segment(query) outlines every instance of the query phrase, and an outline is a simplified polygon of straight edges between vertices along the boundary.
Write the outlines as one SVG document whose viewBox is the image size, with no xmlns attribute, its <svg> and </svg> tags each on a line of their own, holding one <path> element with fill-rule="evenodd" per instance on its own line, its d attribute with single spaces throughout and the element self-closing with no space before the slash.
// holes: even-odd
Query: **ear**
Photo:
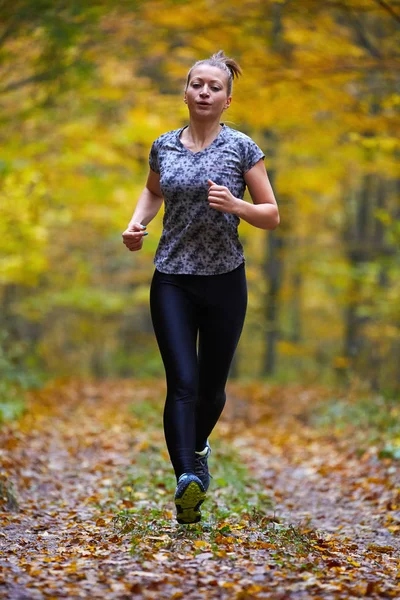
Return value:
<svg viewBox="0 0 400 600">
<path fill-rule="evenodd" d="M 232 97 L 230 97 L 232 96 L 228 97 L 225 104 L 224 109 L 225 110 L 229 107 L 231 103 Z"/>
<path fill-rule="evenodd" d="M 184 98 L 184 102 L 187 103 L 187 96 L 185 91 Z"/>
</svg>

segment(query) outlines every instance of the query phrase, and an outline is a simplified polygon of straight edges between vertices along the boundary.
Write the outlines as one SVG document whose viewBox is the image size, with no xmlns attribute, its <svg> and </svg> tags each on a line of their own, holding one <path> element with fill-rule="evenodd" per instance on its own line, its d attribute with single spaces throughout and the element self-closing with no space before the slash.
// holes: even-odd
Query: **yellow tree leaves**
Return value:
<svg viewBox="0 0 400 600">
<path fill-rule="evenodd" d="M 43 174 L 33 168 L 29 169 L 25 168 L 8 173 L 3 178 L 3 184 L 0 190 L 1 217 L 0 222 L 0 283 L 4 285 L 10 283 L 31 286 L 37 285 L 39 276 L 48 270 L 48 261 L 47 254 L 49 239 L 49 230 L 55 220 L 55 215 L 49 206 L 49 192 Z"/>
<path fill-rule="evenodd" d="M 277 235 L 283 235 L 281 298 L 283 321 L 280 325 L 282 355 L 308 360 L 319 353 L 319 343 L 330 351 L 329 365 L 342 351 L 339 332 L 344 331 L 343 314 L 348 298 L 343 293 L 352 277 L 343 241 L 344 227 L 354 213 L 365 174 L 389 180 L 380 211 L 384 231 L 393 236 L 386 220 L 397 221 L 395 181 L 399 174 L 398 145 L 394 132 L 399 128 L 399 98 L 395 83 L 398 70 L 398 22 L 381 3 L 358 0 L 336 4 L 306 0 L 300 3 L 212 0 L 189 1 L 155 0 L 133 3 L 75 3 L 59 11 L 47 0 L 27 18 L 33 3 L 25 0 L 20 11 L 11 5 L 2 13 L 2 60 L 0 64 L 2 126 L 0 135 L 6 168 L 0 178 L 1 220 L 1 286 L 28 283 L 31 287 L 31 306 L 19 304 L 15 311 L 38 317 L 42 306 L 43 346 L 54 361 L 61 349 L 52 336 L 56 327 L 45 323 L 53 299 L 53 314 L 56 321 L 70 309 L 78 330 L 89 331 L 90 307 L 107 321 L 111 306 L 126 305 L 125 320 L 141 324 L 153 257 L 161 229 L 162 214 L 152 223 L 142 253 L 128 253 L 119 241 L 146 178 L 148 152 L 152 141 L 163 132 L 186 124 L 188 116 L 182 97 L 187 72 L 192 63 L 222 48 L 237 59 L 243 68 L 243 77 L 235 83 L 232 107 L 223 115 L 227 123 L 251 135 L 266 153 L 266 169 L 274 175 L 274 189 L 284 217 Z M 245 240 L 250 278 L 252 306 L 244 336 L 243 373 L 254 373 L 254 353 L 260 357 L 266 329 L 262 301 L 265 290 L 265 233 L 243 224 L 241 231 Z M 290 340 L 291 309 L 302 292 L 307 300 L 297 309 L 306 325 L 303 342 Z M 113 347 L 118 346 L 116 323 L 103 322 Z M 388 331 L 393 327 L 394 303 L 390 301 L 390 310 L 382 314 Z M 384 291 L 388 299 L 397 296 L 396 284 Z M 367 298 L 361 286 L 357 293 L 362 303 Z M 293 282 L 301 274 L 301 292 Z M 397 273 L 394 257 L 390 267 Z M 76 301 L 87 293 L 89 300 Z"/>
</svg>

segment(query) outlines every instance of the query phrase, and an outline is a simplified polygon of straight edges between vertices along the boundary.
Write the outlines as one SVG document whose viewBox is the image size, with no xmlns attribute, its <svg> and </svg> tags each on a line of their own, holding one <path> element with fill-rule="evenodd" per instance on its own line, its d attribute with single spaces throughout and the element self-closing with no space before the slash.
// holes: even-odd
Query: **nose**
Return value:
<svg viewBox="0 0 400 600">
<path fill-rule="evenodd" d="M 205 85 L 200 92 L 200 96 L 208 96 L 209 94 L 209 92 L 207 86 Z"/>
</svg>

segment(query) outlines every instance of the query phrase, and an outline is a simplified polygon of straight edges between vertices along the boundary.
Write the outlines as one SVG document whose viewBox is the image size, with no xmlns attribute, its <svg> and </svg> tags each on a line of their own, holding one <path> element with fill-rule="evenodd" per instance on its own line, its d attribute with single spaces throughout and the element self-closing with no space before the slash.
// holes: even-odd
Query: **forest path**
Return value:
<svg viewBox="0 0 400 600">
<path fill-rule="evenodd" d="M 227 599 L 388 598 L 400 598 L 399 551 L 399 492 L 398 469 L 392 460 L 378 460 L 373 450 L 358 457 L 357 450 L 308 426 L 304 415 L 320 392 L 293 388 L 231 387 L 226 410 L 214 437 L 210 468 L 214 476 L 200 523 L 187 527 L 175 524 L 172 499 L 174 482 L 165 449 L 161 425 L 163 384 L 159 382 L 73 382 L 52 385 L 32 395 L 27 414 L 18 422 L 5 426 L 0 432 L 1 449 L 0 460 L 3 503 L 0 538 L 0 597 L 16 600 L 63 598 L 103 598 L 114 600 L 149 598 Z"/>
</svg>

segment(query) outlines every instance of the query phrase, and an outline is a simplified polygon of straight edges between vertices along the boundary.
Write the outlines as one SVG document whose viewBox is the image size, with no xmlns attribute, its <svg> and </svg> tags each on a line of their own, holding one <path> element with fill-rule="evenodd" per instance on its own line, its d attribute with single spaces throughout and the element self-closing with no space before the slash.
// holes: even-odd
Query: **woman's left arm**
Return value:
<svg viewBox="0 0 400 600">
<path fill-rule="evenodd" d="M 246 201 L 234 197 L 226 187 L 220 186 L 209 180 L 209 202 L 211 207 L 224 212 L 229 212 L 236 215 L 250 224 L 261 229 L 268 229 L 273 230 L 279 225 L 280 219 L 277 203 L 266 170 L 264 162 L 261 158 L 244 176 L 245 181 L 249 190 L 253 203 L 252 205 Z"/>
</svg>

